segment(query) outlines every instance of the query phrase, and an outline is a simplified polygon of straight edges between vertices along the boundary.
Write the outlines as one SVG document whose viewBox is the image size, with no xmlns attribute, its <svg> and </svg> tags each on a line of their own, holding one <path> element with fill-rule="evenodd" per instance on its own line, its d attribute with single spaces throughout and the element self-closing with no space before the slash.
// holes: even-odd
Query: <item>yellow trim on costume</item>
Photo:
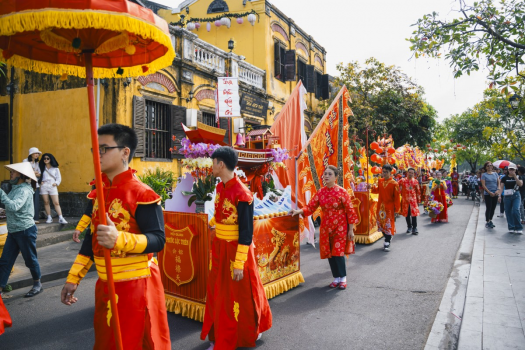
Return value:
<svg viewBox="0 0 525 350">
<path fill-rule="evenodd" d="M 161 200 L 161 198 L 159 198 L 153 201 L 147 202 L 137 202 L 137 205 L 145 205 L 157 203 L 160 204 Z"/>
<path fill-rule="evenodd" d="M 212 217 L 212 218 L 208 223 L 209 226 L 212 227 L 216 226 L 216 222 L 215 217 Z"/>
<path fill-rule="evenodd" d="M 156 263 L 155 259 L 148 259 L 148 254 L 143 254 L 141 255 L 135 255 L 122 258 L 118 257 L 113 257 L 111 258 L 114 280 L 117 281 L 125 281 L 150 277 L 151 276 L 150 267 L 151 263 Z M 107 280 L 107 276 L 104 257 L 95 257 L 95 263 L 100 280 Z"/>
<path fill-rule="evenodd" d="M 301 283 L 305 283 L 304 277 L 300 271 L 297 272 L 278 280 L 265 285 L 264 284 L 265 293 L 268 300 L 291 289 L 297 287 Z"/>
<path fill-rule="evenodd" d="M 79 284 L 80 282 L 85 276 L 91 267 L 93 263 L 90 258 L 90 257 L 78 254 L 69 272 L 66 282 L 74 284 Z"/>
<path fill-rule="evenodd" d="M 238 225 L 229 225 L 216 223 L 216 237 L 220 239 L 229 241 L 238 240 L 239 236 L 239 229 Z"/>
<path fill-rule="evenodd" d="M 236 260 L 233 264 L 233 268 L 236 269 L 244 270 L 244 262 L 242 261 L 238 261 Z"/>
<path fill-rule="evenodd" d="M 244 263 L 247 261 L 248 257 L 248 252 L 250 247 L 246 245 L 238 244 L 235 261 L 234 266 L 236 268 L 240 268 L 244 269 Z"/>
<path fill-rule="evenodd" d="M 146 39 L 151 39 L 167 48 L 167 53 L 152 62 L 146 64 L 149 69 L 147 74 L 151 74 L 172 64 L 175 55 L 169 35 L 153 24 L 128 14 L 97 10 L 51 9 L 44 10 L 30 10 L 19 12 L 14 12 L 0 17 L 0 36 L 11 36 L 19 32 L 42 31 L 49 28 L 79 29 L 98 28 L 119 32 L 127 31 Z M 58 64 L 41 61 L 37 61 L 17 55 L 14 55 L 5 61 L 11 65 L 20 68 L 46 74 L 57 75 L 67 74 L 85 78 L 86 74 L 86 67 L 67 64 Z M 133 66 L 124 68 L 124 75 L 117 75 L 117 68 L 94 68 L 94 78 L 115 78 L 140 76 L 144 74 L 142 70 L 143 63 Z M 2 57 L 2 50 L 0 50 L 0 57 Z"/>
<path fill-rule="evenodd" d="M 239 303 L 234 301 L 234 305 L 233 310 L 235 319 L 238 323 L 238 316 L 240 312 L 240 308 Z"/>
<path fill-rule="evenodd" d="M 384 237 L 381 231 L 375 231 L 375 232 L 369 235 L 363 234 L 355 234 L 354 239 L 355 243 L 362 244 L 371 244 Z M 377 228 L 378 227 L 374 228 L 377 229 Z"/>
<path fill-rule="evenodd" d="M 239 244 L 237 248 L 237 253 L 242 253 L 247 254 L 249 251 L 250 246 L 249 245 L 245 245 Z"/>
<path fill-rule="evenodd" d="M 146 236 L 142 234 L 136 234 L 128 232 L 119 231 L 118 237 L 112 250 L 117 254 L 120 254 L 121 252 L 141 254 L 146 249 L 148 241 Z"/>
<path fill-rule="evenodd" d="M 78 223 L 75 230 L 82 232 L 90 225 L 91 221 L 91 217 L 90 217 L 87 215 L 83 215 L 79 222 Z"/>
</svg>

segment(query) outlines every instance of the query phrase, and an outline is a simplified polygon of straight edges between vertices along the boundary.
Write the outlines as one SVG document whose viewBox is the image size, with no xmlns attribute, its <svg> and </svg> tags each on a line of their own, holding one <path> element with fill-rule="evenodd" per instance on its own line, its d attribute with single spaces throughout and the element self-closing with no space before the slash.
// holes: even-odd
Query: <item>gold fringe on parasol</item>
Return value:
<svg viewBox="0 0 525 350">
<path fill-rule="evenodd" d="M 376 231 L 376 232 L 370 235 L 361 235 L 355 234 L 354 239 L 355 243 L 364 244 L 371 244 L 377 241 L 382 238 L 383 238 L 383 236 L 382 232 L 378 231 Z"/>
</svg>

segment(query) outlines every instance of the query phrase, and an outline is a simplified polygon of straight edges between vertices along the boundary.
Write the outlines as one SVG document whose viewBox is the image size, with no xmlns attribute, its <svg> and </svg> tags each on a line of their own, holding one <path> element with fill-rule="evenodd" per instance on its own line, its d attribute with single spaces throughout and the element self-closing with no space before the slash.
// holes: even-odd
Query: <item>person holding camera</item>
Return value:
<svg viewBox="0 0 525 350">
<path fill-rule="evenodd" d="M 500 193 L 503 193 L 504 197 L 503 198 L 509 233 L 523 234 L 523 226 L 521 223 L 520 211 L 521 197 L 519 189 L 523 184 L 523 178 L 517 174 L 517 166 L 511 163 L 508 167 L 508 173 L 501 179 L 500 188 Z"/>
</svg>

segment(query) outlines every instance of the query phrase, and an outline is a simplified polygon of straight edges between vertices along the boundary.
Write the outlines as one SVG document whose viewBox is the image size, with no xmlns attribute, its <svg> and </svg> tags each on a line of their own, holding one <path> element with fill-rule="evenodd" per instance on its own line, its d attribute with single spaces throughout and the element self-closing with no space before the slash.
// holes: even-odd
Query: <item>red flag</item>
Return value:
<svg viewBox="0 0 525 350">
<path fill-rule="evenodd" d="M 306 142 L 306 135 L 304 127 L 304 111 L 307 107 L 304 96 L 307 92 L 300 80 L 288 100 L 281 111 L 278 118 L 273 124 L 271 128 L 273 135 L 280 137 L 280 142 L 281 148 L 289 150 L 290 159 L 284 162 L 287 168 L 286 170 L 280 167 L 276 169 L 276 174 L 283 188 L 291 185 L 292 193 L 292 201 L 295 201 L 295 159 Z M 298 199 L 301 207 L 305 205 L 305 197 L 299 190 L 299 195 Z"/>
</svg>

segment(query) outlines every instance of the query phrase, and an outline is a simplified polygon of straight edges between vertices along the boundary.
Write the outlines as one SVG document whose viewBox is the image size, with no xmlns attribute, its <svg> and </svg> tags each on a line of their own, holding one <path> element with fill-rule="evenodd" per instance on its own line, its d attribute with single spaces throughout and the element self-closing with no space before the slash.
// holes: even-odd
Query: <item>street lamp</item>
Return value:
<svg viewBox="0 0 525 350">
<path fill-rule="evenodd" d="M 520 103 L 521 97 L 519 95 L 515 94 L 509 98 L 509 102 L 513 110 L 519 109 L 518 108 Z"/>
<path fill-rule="evenodd" d="M 234 43 L 233 39 L 230 39 L 228 42 L 228 48 L 230 51 L 231 52 L 233 51 L 234 47 Z"/>
</svg>

